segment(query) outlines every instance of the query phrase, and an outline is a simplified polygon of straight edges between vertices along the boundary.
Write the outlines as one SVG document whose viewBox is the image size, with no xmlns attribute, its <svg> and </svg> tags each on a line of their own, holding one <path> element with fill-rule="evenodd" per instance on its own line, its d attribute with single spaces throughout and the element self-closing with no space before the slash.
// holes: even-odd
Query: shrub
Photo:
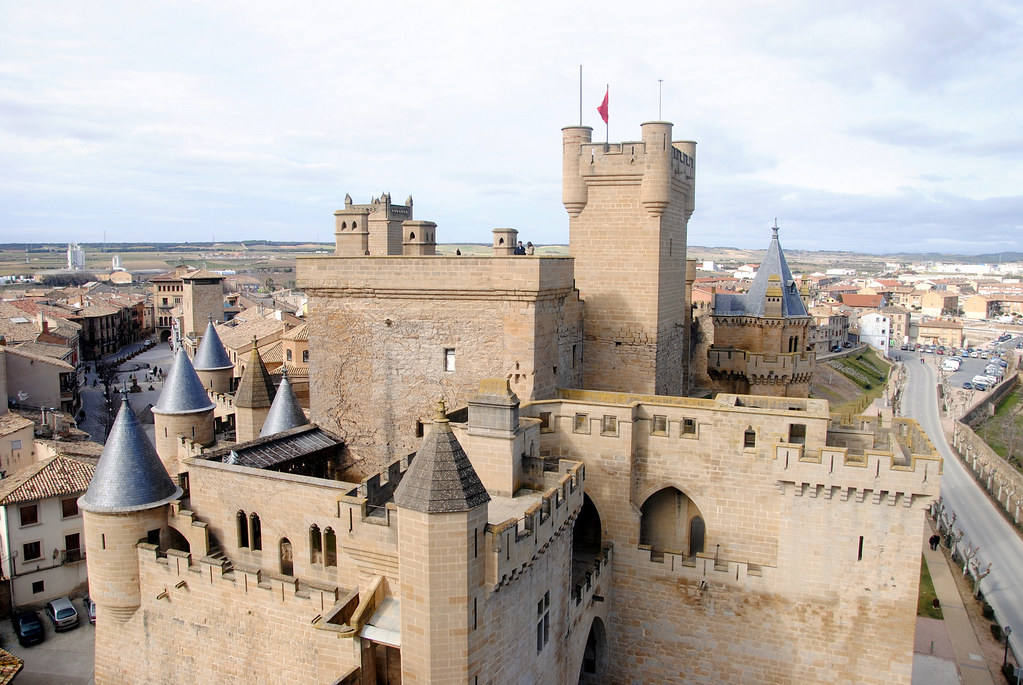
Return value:
<svg viewBox="0 0 1023 685">
<path fill-rule="evenodd" d="M 982 614 L 985 619 L 992 620 L 994 619 L 994 611 L 992 606 L 985 601 L 982 610 Z"/>
<path fill-rule="evenodd" d="M 992 635 L 996 640 L 1001 641 L 1002 637 L 1002 627 L 996 623 L 992 623 L 990 627 Z"/>
</svg>

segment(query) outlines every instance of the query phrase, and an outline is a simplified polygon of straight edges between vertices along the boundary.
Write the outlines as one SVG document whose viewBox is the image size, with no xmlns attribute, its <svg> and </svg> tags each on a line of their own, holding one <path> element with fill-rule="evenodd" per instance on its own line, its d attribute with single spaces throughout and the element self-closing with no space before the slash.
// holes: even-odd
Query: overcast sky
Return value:
<svg viewBox="0 0 1023 685">
<path fill-rule="evenodd" d="M 583 120 L 600 140 L 605 133 L 596 108 L 610 82 L 610 140 L 638 140 L 641 122 L 658 119 L 658 79 L 663 79 L 662 118 L 675 123 L 674 138 L 697 140 L 697 193 L 689 244 L 765 248 L 774 216 L 779 218 L 783 245 L 790 248 L 981 253 L 1023 249 L 1023 3 L 989 1 L 628 3 L 494 2 L 459 3 L 71 2 L 0 2 L 0 242 L 82 241 L 187 240 L 333 240 L 333 215 L 347 192 L 359 203 L 387 190 L 397 202 L 413 195 L 416 218 L 437 221 L 440 242 L 488 242 L 493 226 L 510 226 L 535 243 L 567 243 L 569 222 L 561 203 L 561 126 L 579 123 L 578 67 L 583 64 Z"/>
</svg>

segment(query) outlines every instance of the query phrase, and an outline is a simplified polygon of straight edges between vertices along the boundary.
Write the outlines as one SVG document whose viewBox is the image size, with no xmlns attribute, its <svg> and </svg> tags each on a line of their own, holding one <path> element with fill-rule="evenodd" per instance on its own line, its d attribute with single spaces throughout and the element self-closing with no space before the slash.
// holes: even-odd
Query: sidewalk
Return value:
<svg viewBox="0 0 1023 685">
<path fill-rule="evenodd" d="M 923 551 L 937 596 L 940 602 L 946 628 L 951 639 L 957 665 L 964 685 L 994 685 L 995 681 L 987 665 L 983 653 L 952 574 L 959 571 L 951 568 L 942 549 L 931 550 L 927 540 L 933 533 L 929 524 L 925 521 L 923 537 Z"/>
</svg>

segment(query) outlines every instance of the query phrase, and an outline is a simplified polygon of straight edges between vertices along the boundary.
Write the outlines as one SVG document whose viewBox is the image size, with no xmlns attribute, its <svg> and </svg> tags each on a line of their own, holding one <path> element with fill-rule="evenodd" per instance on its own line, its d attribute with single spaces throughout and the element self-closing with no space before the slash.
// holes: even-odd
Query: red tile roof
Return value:
<svg viewBox="0 0 1023 685">
<path fill-rule="evenodd" d="M 87 490 L 95 469 L 94 465 L 59 455 L 34 464 L 26 471 L 0 482 L 0 505 L 6 505 L 41 500 L 46 498 L 82 494 Z"/>
<path fill-rule="evenodd" d="M 880 295 L 873 295 L 850 293 L 841 293 L 841 303 L 847 306 L 861 308 L 880 308 L 883 297 Z"/>
</svg>

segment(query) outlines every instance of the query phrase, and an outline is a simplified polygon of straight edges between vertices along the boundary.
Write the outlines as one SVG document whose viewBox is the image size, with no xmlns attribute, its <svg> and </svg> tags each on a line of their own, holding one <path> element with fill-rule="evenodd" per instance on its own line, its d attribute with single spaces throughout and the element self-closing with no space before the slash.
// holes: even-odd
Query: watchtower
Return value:
<svg viewBox="0 0 1023 685">
<path fill-rule="evenodd" d="M 152 409 L 156 436 L 156 449 L 168 472 L 176 479 L 179 472 L 178 451 L 178 437 L 183 436 L 203 445 L 211 445 L 215 440 L 214 403 L 210 398 L 182 346 L 176 353 L 175 360 L 165 381 L 159 397 Z"/>
<path fill-rule="evenodd" d="M 687 355 L 685 272 L 687 223 L 694 209 L 695 171 L 695 142 L 673 141 L 671 122 L 644 122 L 640 141 L 609 144 L 591 142 L 592 129 L 583 125 L 563 128 L 563 203 L 570 217 L 570 250 L 574 258 L 576 285 L 585 304 L 583 369 L 584 385 L 587 389 L 682 395 Z"/>
<path fill-rule="evenodd" d="M 378 197 L 374 197 L 369 204 L 354 204 L 350 195 L 346 195 L 344 209 L 335 211 L 335 236 L 336 244 L 335 255 L 340 256 L 393 255 L 403 255 L 403 234 L 402 223 L 413 219 L 412 197 L 408 197 L 404 205 L 391 203 L 390 193 L 383 193 Z"/>
<path fill-rule="evenodd" d="M 187 273 L 182 277 L 183 289 L 182 303 L 183 335 L 189 337 L 194 337 L 204 330 L 209 319 L 224 320 L 223 291 L 223 277 L 217 274 L 203 270 Z"/>
</svg>

